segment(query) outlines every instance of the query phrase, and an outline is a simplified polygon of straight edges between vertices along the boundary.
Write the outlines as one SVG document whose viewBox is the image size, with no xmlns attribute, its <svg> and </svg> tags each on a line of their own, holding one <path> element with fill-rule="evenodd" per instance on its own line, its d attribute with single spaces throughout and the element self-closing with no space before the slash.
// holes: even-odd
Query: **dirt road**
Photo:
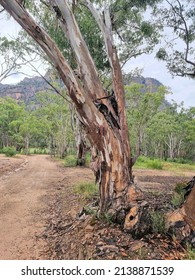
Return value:
<svg viewBox="0 0 195 280">
<path fill-rule="evenodd" d="M 5 173 L 0 179 L 0 259 L 44 259 L 48 257 L 43 254 L 44 240 L 37 237 L 44 231 L 43 209 L 47 208 L 47 197 L 52 194 L 55 190 L 56 183 L 62 179 L 63 175 L 58 165 L 53 161 L 49 160 L 47 156 L 37 156 L 24 157 L 19 159 L 20 166 L 7 175 Z"/>
</svg>

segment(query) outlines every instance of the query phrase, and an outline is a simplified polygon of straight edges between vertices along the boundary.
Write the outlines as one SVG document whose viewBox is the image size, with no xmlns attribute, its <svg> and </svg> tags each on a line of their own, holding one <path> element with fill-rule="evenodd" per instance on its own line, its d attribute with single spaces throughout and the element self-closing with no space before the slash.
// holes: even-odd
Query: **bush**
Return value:
<svg viewBox="0 0 195 280">
<path fill-rule="evenodd" d="M 75 167 L 77 164 L 77 160 L 76 155 L 67 155 L 64 160 L 64 166 L 67 167 Z"/>
<path fill-rule="evenodd" d="M 156 159 L 154 160 L 149 160 L 147 163 L 147 167 L 149 168 L 161 170 L 163 169 L 163 165 L 161 161 Z"/>
<path fill-rule="evenodd" d="M 179 194 L 184 194 L 184 188 L 186 187 L 187 181 L 185 182 L 180 182 L 176 183 L 175 189 L 174 190 Z"/>
<path fill-rule="evenodd" d="M 139 156 L 137 160 L 138 163 L 144 163 L 148 161 L 149 159 L 147 157 L 143 156 Z"/>
<path fill-rule="evenodd" d="M 6 147 L 3 149 L 3 153 L 8 157 L 12 157 L 16 155 L 16 149 L 13 147 Z"/>
<path fill-rule="evenodd" d="M 182 194 L 174 193 L 171 200 L 171 204 L 176 208 L 180 207 L 181 205 L 184 201 L 184 196 Z"/>
<path fill-rule="evenodd" d="M 137 160 L 135 166 L 135 167 L 139 168 L 154 169 L 163 169 L 163 163 L 158 159 L 150 159 L 144 156 L 140 156 Z"/>
</svg>

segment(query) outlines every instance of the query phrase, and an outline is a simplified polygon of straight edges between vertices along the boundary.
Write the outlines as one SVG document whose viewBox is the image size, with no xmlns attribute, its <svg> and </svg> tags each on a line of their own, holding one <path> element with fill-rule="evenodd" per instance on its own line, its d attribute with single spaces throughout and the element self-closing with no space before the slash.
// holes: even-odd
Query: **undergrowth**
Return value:
<svg viewBox="0 0 195 280">
<path fill-rule="evenodd" d="M 2 150 L 4 154 L 8 157 L 12 157 L 16 155 L 16 149 L 13 147 L 4 147 L 6 148 L 2 148 L 4 149 Z"/>
<path fill-rule="evenodd" d="M 153 233 L 164 233 L 166 232 L 165 225 L 165 218 L 163 214 L 158 211 L 153 211 L 150 213 L 152 225 L 152 229 Z"/>
<path fill-rule="evenodd" d="M 153 169 L 171 171 L 183 172 L 184 171 L 195 171 L 195 166 L 194 162 L 183 159 L 174 160 L 172 161 L 166 161 L 158 159 L 154 159 L 148 158 L 144 156 L 140 156 L 137 160 L 134 166 L 135 168 L 146 169 Z"/>
<path fill-rule="evenodd" d="M 76 155 L 67 155 L 64 160 L 64 166 L 67 167 L 75 167 L 77 164 L 77 160 Z"/>
<path fill-rule="evenodd" d="M 150 169 L 156 169 L 160 170 L 163 169 L 163 163 L 158 159 L 150 159 L 146 157 L 142 156 L 140 156 L 136 162 L 135 167 L 139 168 Z"/>
<path fill-rule="evenodd" d="M 75 186 L 75 192 L 80 195 L 84 198 L 87 199 L 98 194 L 98 187 L 95 183 L 91 182 L 82 182 L 76 185 Z"/>
<path fill-rule="evenodd" d="M 171 203 L 173 206 L 177 208 L 178 207 L 184 202 L 184 188 L 186 185 L 186 183 L 184 182 L 181 182 L 177 183 L 175 187 L 175 191 L 172 196 Z"/>
</svg>

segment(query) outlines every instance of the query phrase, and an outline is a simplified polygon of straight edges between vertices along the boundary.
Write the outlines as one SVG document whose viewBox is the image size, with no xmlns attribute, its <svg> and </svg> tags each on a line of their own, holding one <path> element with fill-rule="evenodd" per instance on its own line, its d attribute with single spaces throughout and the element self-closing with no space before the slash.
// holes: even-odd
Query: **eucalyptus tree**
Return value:
<svg viewBox="0 0 195 280">
<path fill-rule="evenodd" d="M 88 0 L 78 1 L 78 7 L 85 7 L 91 14 L 97 25 L 104 48 L 112 82 L 112 87 L 113 91 L 112 95 L 107 93 L 101 81 L 97 66 L 91 54 L 82 34 L 74 14 L 75 7 L 75 1 L 69 1 L 59 0 L 42 1 L 48 9 L 48 17 L 56 17 L 63 36 L 67 38 L 72 58 L 74 63 L 71 64 L 59 48 L 54 38 L 52 39 L 48 31 L 44 30 L 41 24 L 31 12 L 18 1 L 8 0 L 0 0 L 0 4 L 5 8 L 41 48 L 59 74 L 65 85 L 85 130 L 88 138 L 96 153 L 94 157 L 94 170 L 100 189 L 100 212 L 108 211 L 112 218 L 124 222 L 124 228 L 132 231 L 144 221 L 143 215 L 146 215 L 146 211 L 142 211 L 144 206 L 139 204 L 140 197 L 133 184 L 131 153 L 128 135 L 128 128 L 126 116 L 124 90 L 121 67 L 119 57 L 122 57 L 123 63 L 130 55 L 131 48 L 126 47 L 133 37 L 128 37 L 131 28 L 135 27 L 135 31 L 132 35 L 136 37 L 136 29 L 139 34 L 148 33 L 148 40 L 151 40 L 152 28 L 145 20 L 141 27 L 131 25 L 131 17 L 135 16 L 139 16 L 139 9 L 143 9 L 146 4 L 152 4 L 156 1 L 100 1 L 90 1 Z M 37 2 L 30 2 L 34 9 L 38 11 L 39 15 L 42 11 Z M 139 234 L 144 233 L 144 227 L 140 226 Z M 124 43 L 127 38 L 127 44 Z M 74 72 L 76 67 L 77 73 Z M 132 56 L 136 56 L 135 52 Z"/>
<path fill-rule="evenodd" d="M 42 135 L 46 138 L 45 141 L 49 148 L 51 155 L 56 155 L 60 157 L 60 158 L 64 158 L 70 146 L 74 142 L 74 139 L 71 127 L 71 114 L 69 108 L 69 104 L 62 99 L 62 97 L 50 92 L 39 92 L 36 96 L 36 100 L 39 104 L 35 111 L 34 109 L 34 114 L 36 118 L 41 120 L 42 126 L 40 130 L 42 130 Z"/>
<path fill-rule="evenodd" d="M 16 101 L 11 98 L 7 97 L 5 98 L 0 98 L 0 144 L 1 148 L 7 147 L 10 146 L 15 146 L 17 149 L 17 144 L 22 144 L 22 140 L 20 136 L 19 135 L 19 130 L 21 122 L 21 118 L 23 117 L 25 113 L 25 109 L 24 104 L 19 105 Z M 14 121 L 18 120 L 17 123 Z"/>
<path fill-rule="evenodd" d="M 125 86 L 127 105 L 127 113 L 129 129 L 131 137 L 131 144 L 134 149 L 134 153 L 135 159 L 142 154 L 147 154 L 147 150 L 151 146 L 144 147 L 144 144 L 146 136 L 146 131 L 149 125 L 152 118 L 164 107 L 165 97 L 169 92 L 168 88 L 161 86 L 155 89 L 156 88 L 150 89 L 149 87 L 139 84 L 133 83 L 129 86 Z M 156 130 L 153 132 L 156 133 Z"/>
</svg>

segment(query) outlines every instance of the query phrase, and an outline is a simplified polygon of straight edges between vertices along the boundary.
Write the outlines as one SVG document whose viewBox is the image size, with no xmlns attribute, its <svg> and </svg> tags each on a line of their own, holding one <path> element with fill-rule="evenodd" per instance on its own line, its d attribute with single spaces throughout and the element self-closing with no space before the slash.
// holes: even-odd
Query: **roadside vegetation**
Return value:
<svg viewBox="0 0 195 280">
<path fill-rule="evenodd" d="M 137 160 L 134 166 L 134 169 L 155 169 L 160 170 L 173 171 L 182 173 L 182 171 L 195 171 L 195 163 L 191 161 L 187 161 L 187 160 L 184 161 L 180 159 L 173 161 L 168 159 L 167 161 L 158 159 L 153 159 L 141 156 L 137 159 Z"/>
</svg>

